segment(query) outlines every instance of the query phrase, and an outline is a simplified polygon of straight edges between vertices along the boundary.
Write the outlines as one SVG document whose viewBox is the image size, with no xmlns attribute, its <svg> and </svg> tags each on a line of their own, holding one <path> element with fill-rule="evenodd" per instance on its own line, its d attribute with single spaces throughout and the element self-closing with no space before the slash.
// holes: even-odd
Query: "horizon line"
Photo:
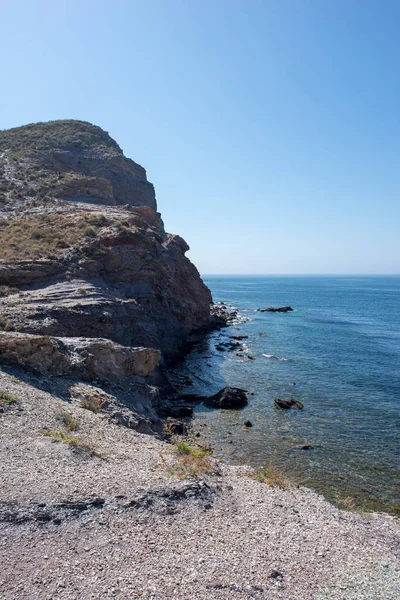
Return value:
<svg viewBox="0 0 400 600">
<path fill-rule="evenodd" d="M 225 277 L 229 276 L 244 277 L 400 277 L 400 273 L 325 273 L 302 273 L 298 274 L 294 273 L 200 273 L 201 277 L 206 276 Z"/>
</svg>

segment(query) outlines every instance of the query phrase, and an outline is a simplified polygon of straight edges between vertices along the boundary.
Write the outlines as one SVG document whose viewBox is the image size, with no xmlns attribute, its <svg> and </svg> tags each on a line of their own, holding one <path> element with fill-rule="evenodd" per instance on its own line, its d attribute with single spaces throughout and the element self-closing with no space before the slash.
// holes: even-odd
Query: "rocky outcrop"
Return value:
<svg viewBox="0 0 400 600">
<path fill-rule="evenodd" d="M 17 333 L 3 332 L 0 336 L 0 363 L 29 367 L 42 374 L 52 373 L 77 377 L 87 380 L 110 380 L 135 376 L 142 377 L 151 377 L 160 361 L 160 352 L 152 348 L 141 348 L 125 347 L 106 339 L 74 338 L 55 338 L 44 336 Z"/>
<path fill-rule="evenodd" d="M 195 267 L 185 255 L 190 248 L 180 236 L 166 233 L 157 206 L 153 185 L 148 182 L 145 169 L 125 156 L 115 141 L 100 128 L 80 121 L 56 121 L 36 124 L 0 132 L 0 236 L 3 244 L 0 262 L 0 364 L 16 365 L 43 375 L 56 375 L 77 381 L 101 381 L 101 386 L 118 385 L 122 405 L 112 408 L 112 420 L 141 431 L 162 431 L 155 413 L 165 414 L 165 395 L 150 392 L 154 385 L 168 388 L 164 366 L 182 356 L 188 349 L 195 335 L 214 326 L 221 326 L 230 318 L 228 313 L 210 317 L 211 295 Z"/>
<path fill-rule="evenodd" d="M 66 120 L 34 124 L 0 132 L 0 169 L 2 166 L 7 184 L 5 191 L 21 197 L 47 198 L 51 197 L 76 202 L 82 201 L 108 205 L 150 206 L 153 210 L 157 209 L 154 187 L 147 179 L 145 169 L 130 159 L 126 158 L 117 143 L 99 127 L 80 121 Z"/>
<path fill-rule="evenodd" d="M 66 269 L 64 265 L 56 260 L 42 259 L 37 261 L 27 260 L 5 262 L 0 260 L 0 285 L 16 286 L 21 287 L 39 283 L 53 279 L 65 273 Z"/>
<path fill-rule="evenodd" d="M 178 358 L 185 349 L 192 333 L 211 326 L 210 308 L 211 294 L 202 281 L 197 270 L 185 256 L 189 247 L 181 237 L 166 233 L 160 216 L 156 211 L 154 188 L 147 182 L 145 169 L 126 158 L 117 144 L 100 128 L 78 121 L 59 121 L 18 128 L 0 133 L 0 162 L 1 188 L 6 191 L 2 213 L 0 204 L 0 232 L 2 236 L 4 260 L 0 260 L 0 285 L 18 288 L 21 292 L 3 297 L 0 304 L 0 329 L 57 337 L 81 337 L 106 338 L 128 347 L 148 347 L 160 350 L 166 360 Z"/>
</svg>

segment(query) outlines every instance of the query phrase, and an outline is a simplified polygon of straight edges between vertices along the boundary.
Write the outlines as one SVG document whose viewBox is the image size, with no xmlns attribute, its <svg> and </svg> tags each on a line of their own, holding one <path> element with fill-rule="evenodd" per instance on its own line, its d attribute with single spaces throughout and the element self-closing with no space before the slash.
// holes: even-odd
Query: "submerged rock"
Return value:
<svg viewBox="0 0 400 600">
<path fill-rule="evenodd" d="M 275 399 L 274 401 L 275 407 L 281 410 L 284 409 L 296 408 L 299 409 L 304 409 L 304 404 L 301 402 L 297 400 L 293 399 L 285 400 L 279 399 Z"/>
<path fill-rule="evenodd" d="M 248 404 L 247 396 L 248 392 L 240 388 L 225 387 L 216 394 L 210 397 L 206 398 L 204 403 L 207 407 L 211 408 L 230 409 L 238 409 L 242 408 Z"/>
</svg>

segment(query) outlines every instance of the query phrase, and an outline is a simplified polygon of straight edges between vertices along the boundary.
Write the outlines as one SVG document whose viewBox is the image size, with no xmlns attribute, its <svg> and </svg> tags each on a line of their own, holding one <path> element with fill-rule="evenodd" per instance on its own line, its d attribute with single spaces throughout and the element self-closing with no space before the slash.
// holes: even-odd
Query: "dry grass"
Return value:
<svg viewBox="0 0 400 600">
<path fill-rule="evenodd" d="M 108 401 L 99 396 L 93 395 L 94 396 L 89 396 L 82 400 L 81 404 L 82 408 L 89 410 L 94 413 L 98 413 L 106 403 Z"/>
<path fill-rule="evenodd" d="M 240 472 L 239 475 L 243 476 L 247 476 L 260 482 L 268 485 L 272 487 L 278 487 L 284 489 L 290 488 L 290 483 L 284 476 L 281 472 L 276 469 L 276 467 L 270 465 L 266 467 L 260 467 L 256 469 L 246 472 Z"/>
<path fill-rule="evenodd" d="M 342 498 L 338 496 L 336 498 L 337 502 L 344 510 L 348 510 L 350 511 L 355 509 L 356 505 L 355 501 L 352 497 L 348 497 Z"/>
<path fill-rule="evenodd" d="M 66 431 L 76 431 L 80 427 L 81 420 L 73 418 L 73 415 L 61 407 L 59 407 L 57 411 L 56 416 L 57 420 L 61 422 L 65 427 Z"/>
<path fill-rule="evenodd" d="M 61 442 L 67 444 L 71 449 L 76 451 L 87 455 L 93 457 L 101 457 L 102 455 L 90 444 L 79 439 L 75 437 L 70 436 L 61 430 L 55 431 L 42 431 L 41 434 L 45 436 L 50 438 L 54 442 Z"/>
<path fill-rule="evenodd" d="M 172 439 L 176 434 L 176 425 L 174 422 L 166 421 L 163 425 L 163 432 L 166 437 L 170 439 Z"/>
<path fill-rule="evenodd" d="M 42 258 L 59 259 L 71 248 L 75 247 L 82 243 L 96 238 L 101 228 L 111 225 L 118 227 L 118 221 L 107 217 L 102 213 L 95 213 L 87 211 L 78 211 L 80 212 L 52 213 L 18 220 L 14 219 L 0 220 L 1 259 L 10 260 L 34 260 Z M 0 296 L 15 293 L 14 289 L 3 286 L 0 290 Z M 128 227 L 133 227 L 135 223 L 135 217 L 130 217 Z"/>
<path fill-rule="evenodd" d="M 1 313 L 0 315 L 0 330 L 10 331 L 14 331 L 15 330 L 15 326 L 13 321 L 10 319 L 6 319 Z"/>
<path fill-rule="evenodd" d="M 0 232 L 2 243 L 2 259 L 15 260 L 47 258 L 56 258 L 64 254 L 66 249 L 79 243 L 83 236 L 78 223 L 83 218 L 70 215 L 53 214 L 45 217 L 38 217 L 20 220 L 10 220 L 5 223 L 0 224 Z"/>
<path fill-rule="evenodd" d="M 192 446 L 185 441 L 179 441 L 176 445 L 176 462 L 172 467 L 168 469 L 168 474 L 176 476 L 181 479 L 185 479 L 188 477 L 198 478 L 206 474 L 218 474 L 219 470 L 217 464 L 209 457 L 212 453 L 211 449 L 198 446 Z"/>
</svg>

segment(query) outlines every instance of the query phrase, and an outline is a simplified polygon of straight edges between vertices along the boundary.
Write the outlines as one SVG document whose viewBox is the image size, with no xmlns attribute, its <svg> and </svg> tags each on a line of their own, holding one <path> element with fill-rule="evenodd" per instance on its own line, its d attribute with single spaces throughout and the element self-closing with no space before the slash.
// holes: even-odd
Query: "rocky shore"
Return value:
<svg viewBox="0 0 400 600">
<path fill-rule="evenodd" d="M 208 468 L 192 475 L 179 471 L 182 458 L 175 440 L 170 443 L 119 425 L 107 408 L 95 412 L 84 407 L 84 384 L 77 384 L 72 399 L 65 396 L 66 385 L 22 371 L 0 372 L 0 385 L 3 401 L 0 422 L 0 462 L 2 489 L 0 508 L 0 558 L 2 566 L 0 577 L 0 597 L 4 600 L 96 600 L 100 598 L 187 599 L 193 600 L 241 598 L 300 600 L 334 599 L 347 600 L 397 600 L 400 583 L 399 559 L 400 521 L 387 515 L 363 514 L 341 511 L 310 490 L 304 488 L 272 486 L 253 477 L 250 469 L 229 467 L 207 456 Z M 68 432 L 66 412 L 77 422 L 77 429 Z"/>
<path fill-rule="evenodd" d="M 364 515 L 338 510 L 312 491 L 289 484 L 276 473 L 228 466 L 212 457 L 212 448 L 186 436 L 194 398 L 184 398 L 180 386 L 170 378 L 170 368 L 208 331 L 234 323 L 238 316 L 223 305 L 212 305 L 211 294 L 185 254 L 189 247 L 181 237 L 165 232 L 153 189 L 142 166 L 125 157 L 116 142 L 98 127 L 79 121 L 54 121 L 0 132 L 0 229 L 2 244 L 0 263 L 0 561 L 0 600 L 186 599 L 250 598 L 295 600 L 364 599 L 398 600 L 400 585 L 398 520 L 386 515 Z M 208 407 L 237 409 L 247 404 L 247 391 L 229 387 L 205 399 Z M 239 353 L 241 336 L 232 337 L 227 344 Z M 291 307 L 264 310 L 288 312 Z"/>
</svg>

